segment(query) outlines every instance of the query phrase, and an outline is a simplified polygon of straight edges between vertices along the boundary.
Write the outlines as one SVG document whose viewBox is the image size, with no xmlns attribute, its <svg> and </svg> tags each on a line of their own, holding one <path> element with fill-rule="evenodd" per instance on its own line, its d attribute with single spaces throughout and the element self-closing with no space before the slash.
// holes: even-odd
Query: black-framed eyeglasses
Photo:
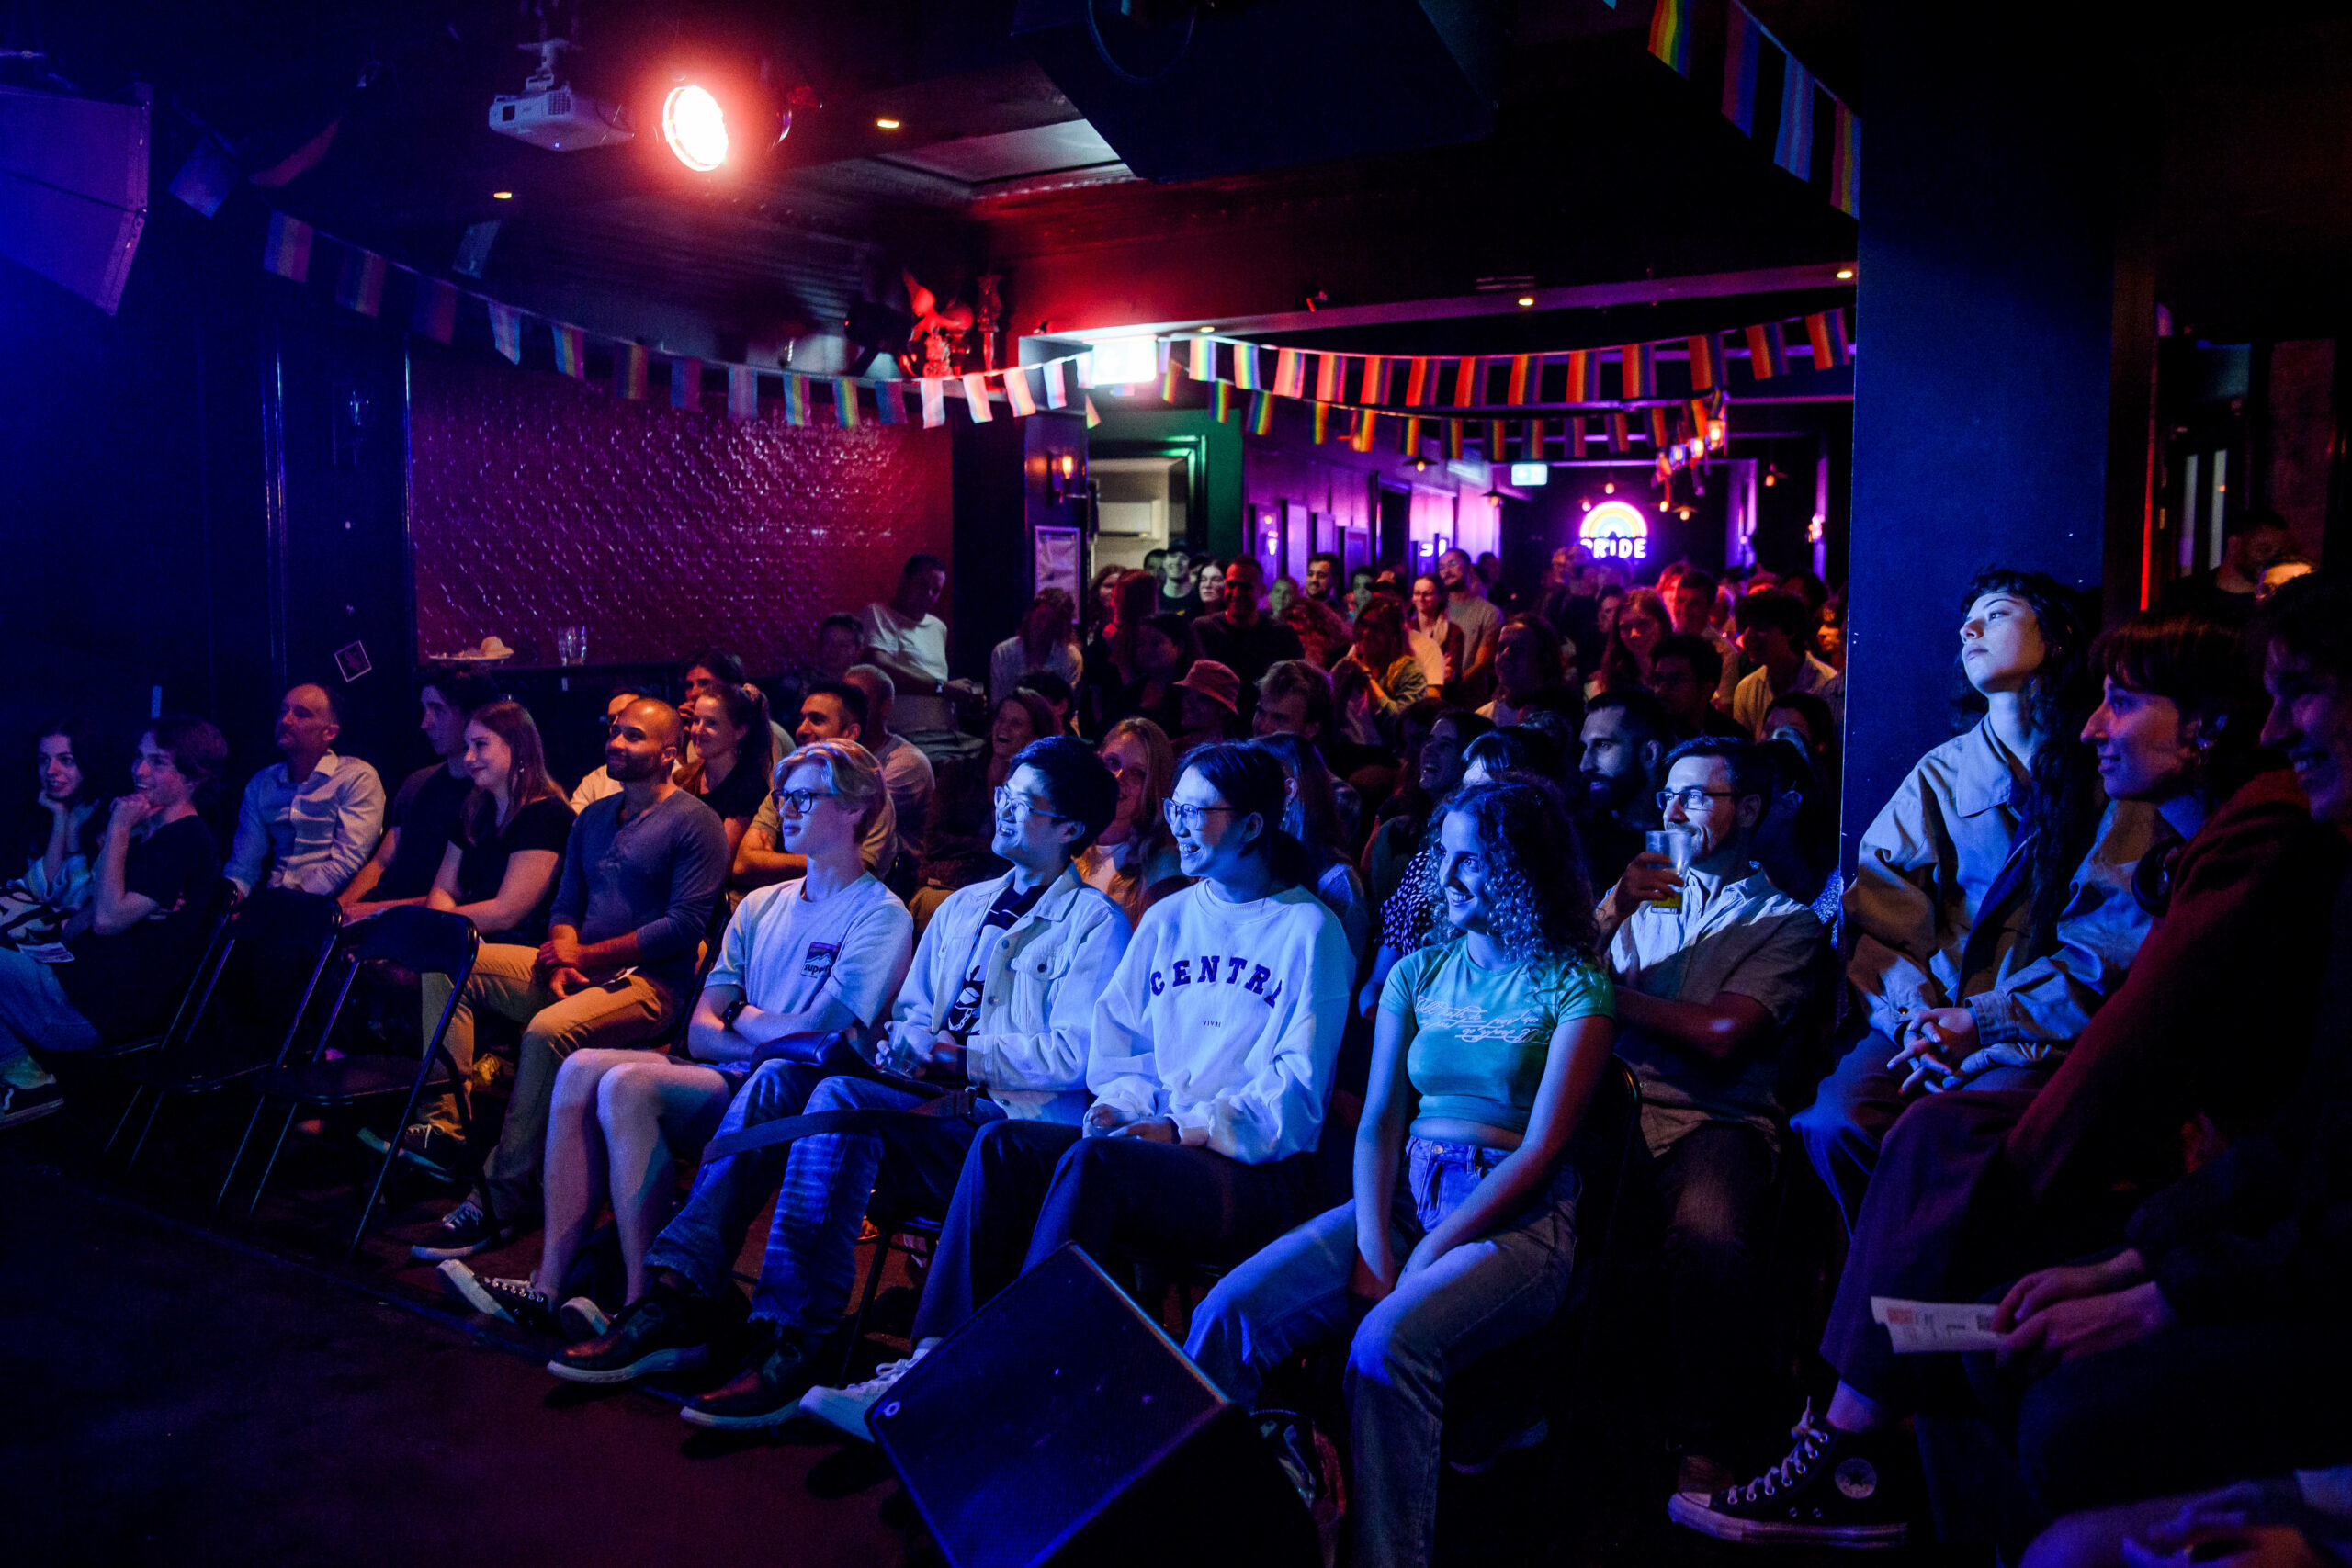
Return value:
<svg viewBox="0 0 2352 1568">
<path fill-rule="evenodd" d="M 774 793 L 780 812 L 788 807 L 795 816 L 807 816 L 816 801 L 836 797 L 839 792 L 831 790 L 779 789 Z"/>
<path fill-rule="evenodd" d="M 1163 802 L 1163 816 L 1171 829 L 1179 831 L 1189 832 L 1196 830 L 1206 815 L 1215 812 L 1233 812 L 1238 808 L 1229 806 L 1203 806 L 1171 800 Z"/>
<path fill-rule="evenodd" d="M 1712 798 L 1730 798 L 1737 792 L 1730 790 L 1713 791 L 1693 785 L 1681 789 L 1667 789 L 1657 792 L 1657 800 L 1661 812 L 1679 801 L 1687 814 L 1710 809 L 1706 803 Z"/>
<path fill-rule="evenodd" d="M 1054 820 L 1071 820 L 1067 815 L 1051 811 L 1037 806 L 1032 798 L 1005 785 L 999 785 L 993 792 L 994 811 L 997 816 L 1019 823 L 1034 816 Z"/>
</svg>

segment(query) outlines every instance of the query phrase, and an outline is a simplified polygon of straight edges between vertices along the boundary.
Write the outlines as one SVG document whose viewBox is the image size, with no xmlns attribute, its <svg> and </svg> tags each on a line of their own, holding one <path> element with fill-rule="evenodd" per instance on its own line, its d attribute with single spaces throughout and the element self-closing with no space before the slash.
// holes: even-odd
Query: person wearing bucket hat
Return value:
<svg viewBox="0 0 2352 1568">
<path fill-rule="evenodd" d="M 1198 746 L 1238 739 L 1241 726 L 1239 676 L 1228 666 L 1212 659 L 1195 660 L 1185 675 L 1173 684 L 1181 695 L 1182 733 L 1175 739 L 1179 756 Z"/>
</svg>

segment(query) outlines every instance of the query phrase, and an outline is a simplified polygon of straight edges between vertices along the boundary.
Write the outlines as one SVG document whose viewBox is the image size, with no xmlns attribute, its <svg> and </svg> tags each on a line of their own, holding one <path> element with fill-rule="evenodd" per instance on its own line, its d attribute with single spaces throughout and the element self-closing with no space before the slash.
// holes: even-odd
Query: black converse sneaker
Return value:
<svg viewBox="0 0 2352 1568">
<path fill-rule="evenodd" d="M 1863 1434 L 1843 1431 L 1813 1420 L 1810 1409 L 1794 1431 L 1795 1445 L 1785 1459 L 1755 1480 L 1709 1495 L 1684 1491 L 1669 1501 L 1671 1520 L 1719 1540 L 1746 1543 L 1892 1549 L 1906 1542 L 1909 1483 L 1917 1462 L 1908 1434 L 1898 1430 Z"/>
<path fill-rule="evenodd" d="M 40 1119 L 62 1110 L 64 1102 L 62 1091 L 54 1077 L 32 1086 L 0 1085 L 0 1129 Z"/>
<path fill-rule="evenodd" d="M 469 1199 L 458 1204 L 440 1222 L 427 1241 L 411 1247 L 411 1256 L 420 1262 L 468 1258 L 512 1241 L 519 1232 L 513 1224 L 492 1225 L 478 1202 Z"/>
<path fill-rule="evenodd" d="M 555 1333 L 559 1328 L 557 1312 L 548 1295 L 533 1288 L 529 1280 L 480 1276 L 461 1260 L 451 1258 L 439 1263 L 438 1271 L 448 1290 L 474 1309 L 537 1332 Z"/>
</svg>

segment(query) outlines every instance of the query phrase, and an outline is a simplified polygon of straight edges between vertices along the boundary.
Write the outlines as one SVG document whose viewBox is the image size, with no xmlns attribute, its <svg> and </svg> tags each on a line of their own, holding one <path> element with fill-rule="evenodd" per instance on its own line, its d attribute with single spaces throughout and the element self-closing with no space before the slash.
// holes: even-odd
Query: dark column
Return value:
<svg viewBox="0 0 2352 1568">
<path fill-rule="evenodd" d="M 2141 163 L 2154 142 L 2119 125 L 2120 94 L 2103 90 L 2085 55 L 2035 48 L 2024 25 L 1933 7 L 1874 7 L 1865 51 L 1870 108 L 1860 218 L 1849 611 L 1850 658 L 1844 797 L 1848 851 L 1919 755 L 1953 733 L 1952 688 L 1960 595 L 1974 572 L 1991 563 L 2041 570 L 2089 592 L 2100 586 L 2111 531 L 2129 533 L 2129 560 L 2136 560 L 2139 506 L 2129 475 L 2144 462 L 2148 361 L 2117 354 L 2118 336 L 2154 331 L 2119 305 L 2119 234 L 2135 228 Z M 2129 166 L 2114 148 L 2135 148 Z"/>
</svg>

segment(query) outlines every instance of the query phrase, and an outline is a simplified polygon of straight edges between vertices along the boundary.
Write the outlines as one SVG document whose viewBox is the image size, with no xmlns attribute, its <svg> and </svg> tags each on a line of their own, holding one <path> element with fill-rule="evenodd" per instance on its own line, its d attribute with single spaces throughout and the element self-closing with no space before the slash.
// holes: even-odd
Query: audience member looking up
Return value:
<svg viewBox="0 0 2352 1568">
<path fill-rule="evenodd" d="M 1194 621 L 1193 629 L 1202 655 L 1230 669 L 1239 682 L 1238 713 L 1245 723 L 1253 716 L 1258 694 L 1257 684 L 1274 663 L 1304 657 L 1298 635 L 1283 623 L 1264 614 L 1261 603 L 1264 571 L 1253 557 L 1238 558 L 1227 570 L 1221 608 Z"/>
<path fill-rule="evenodd" d="M 619 714 L 605 749 L 605 766 L 623 792 L 590 807 L 572 825 L 543 945 L 490 943 L 481 947 L 445 1040 L 462 1075 L 472 1069 L 474 1010 L 485 1007 L 525 1025 L 502 1137 L 483 1168 L 487 1204 L 469 1197 L 446 1214 L 432 1239 L 411 1249 L 423 1261 L 467 1257 L 511 1239 L 534 1220 L 547 1116 L 560 1062 L 575 1051 L 591 1046 L 652 1047 L 686 1000 L 701 942 L 727 873 L 726 834 L 716 814 L 672 781 L 684 739 L 673 706 L 643 698 Z M 436 1017 L 447 996 L 446 978 L 427 975 L 424 983 L 426 1015 Z"/>
<path fill-rule="evenodd" d="M 1081 680 L 1084 660 L 1076 635 L 1076 604 L 1066 590 L 1049 587 L 1039 592 L 1014 635 L 998 643 L 990 652 L 989 671 L 989 700 L 998 706 L 1029 674 L 1049 671 L 1075 688 Z"/>
<path fill-rule="evenodd" d="M 90 902 L 69 921 L 63 943 L 71 962 L 44 963 L 38 949 L 0 945 L 0 1127 L 32 1120 L 59 1109 L 62 1090 L 40 1059 L 71 1061 L 78 1052 L 160 1033 L 173 1014 L 209 941 L 220 863 L 217 841 L 197 811 L 197 800 L 216 787 L 227 749 L 218 730 L 201 719 L 169 716 L 154 721 L 137 741 L 131 793 L 113 799 L 92 873 Z"/>
<path fill-rule="evenodd" d="M 244 894 L 262 885 L 335 897 L 365 863 L 380 837 L 384 810 L 383 786 L 374 769 L 362 760 L 340 756 L 331 748 L 340 733 L 339 713 L 333 695 L 320 684 L 303 683 L 288 689 L 279 705 L 275 733 L 277 746 L 287 759 L 254 773 L 243 794 L 225 874 Z"/>
<path fill-rule="evenodd" d="M 891 601 L 868 603 L 861 617 L 864 638 L 859 656 L 861 662 L 879 669 L 892 682 L 905 734 L 953 732 L 957 728 L 947 652 L 947 627 L 934 612 L 948 581 L 946 564 L 936 556 L 919 552 L 906 561 Z"/>
<path fill-rule="evenodd" d="M 803 856 L 777 848 L 784 837 L 776 803 L 772 792 L 741 840 L 732 863 L 732 881 L 739 889 L 749 889 L 806 874 Z M 861 688 L 844 682 L 821 683 L 803 694 L 795 739 L 797 747 L 826 739 L 863 740 L 866 721 L 866 696 Z M 890 872 L 900 852 L 896 812 L 886 801 L 885 807 L 872 818 L 863 847 L 865 868 L 881 877 Z"/>
<path fill-rule="evenodd" d="M 1572 1277 L 1579 1173 L 1566 1155 L 1607 1069 L 1614 1037 L 1611 983 L 1595 964 L 1591 894 L 1576 874 L 1572 833 L 1555 806 L 1536 789 L 1509 784 L 1468 791 L 1449 805 L 1441 825 L 1448 935 L 1398 963 L 1382 990 L 1366 1105 L 1354 1145 L 1352 1198 L 1273 1241 L 1219 1282 L 1194 1314 L 1186 1352 L 1229 1397 L 1252 1401 L 1269 1371 L 1318 1342 L 1351 1333 L 1346 1389 L 1354 1465 L 1347 1524 L 1361 1564 L 1435 1562 L 1440 1434 L 1450 1372 L 1545 1325 L 1566 1300 Z"/>
<path fill-rule="evenodd" d="M 1665 1212 L 1669 1338 L 1674 1357 L 1673 1438 L 1683 1456 L 1679 1489 L 1713 1492 L 1732 1483 L 1731 1463 L 1744 1454 L 1769 1353 L 1753 1304 L 1762 1294 L 1778 1137 L 1775 1091 L 1783 1031 L 1809 994 L 1824 934 L 1818 919 L 1774 886 L 1753 861 L 1754 835 L 1767 810 L 1772 780 L 1768 757 L 1751 741 L 1708 738 L 1682 743 L 1669 754 L 1661 802 L 1664 828 L 1690 837 L 1689 869 L 1678 875 L 1667 855 L 1645 849 L 1628 866 L 1600 908 L 1608 970 L 1617 987 L 1618 1053 L 1640 1080 L 1644 1171 Z"/>
<path fill-rule="evenodd" d="M 383 834 L 373 854 L 339 894 L 346 924 L 390 908 L 424 903 L 431 891 L 445 852 L 457 828 L 459 810 L 475 785 L 467 766 L 467 724 L 473 713 L 496 695 L 487 679 L 457 664 L 431 664 L 419 671 L 420 728 L 438 761 L 411 773 L 392 797 Z"/>
<path fill-rule="evenodd" d="M 927 755 L 892 728 L 897 705 L 893 679 L 873 665 L 854 666 L 844 680 L 865 695 L 865 716 L 858 739 L 881 768 L 903 840 L 919 839 L 930 817 L 936 776 Z M 920 842 L 911 846 L 921 852 Z"/>
<path fill-rule="evenodd" d="M 965 1323 L 1002 1287 L 1070 1241 L 1101 1258 L 1124 1246 L 1178 1261 L 1238 1262 L 1309 1214 L 1314 1199 L 1313 1161 L 1336 1059 L 1350 975 L 1345 939 L 1337 919 L 1305 887 L 1306 855 L 1278 826 L 1286 795 L 1280 763 L 1261 748 L 1216 745 L 1187 757 L 1167 809 L 1185 874 L 1199 880 L 1148 910 L 1095 1005 L 1084 1077 L 1094 1100 L 1078 1125 L 1035 1119 L 990 1122 L 966 1156 L 912 1329 L 918 1357 Z M 854 1434 L 894 1378 L 809 1401 L 813 1414 Z"/>
<path fill-rule="evenodd" d="M 1596 887 L 1613 887 L 1627 864 L 1644 849 L 1644 835 L 1659 824 L 1657 793 L 1666 784 L 1666 756 L 1675 743 L 1670 719 L 1657 700 L 1644 690 L 1607 692 L 1589 704 L 1581 733 L 1582 752 L 1579 772 L 1584 791 L 1577 825 L 1589 875 Z"/>
<path fill-rule="evenodd" d="M 1174 750 L 1165 732 L 1148 718 L 1119 720 L 1103 739 L 1097 756 L 1116 782 L 1116 799 L 1111 821 L 1093 844 L 1080 855 L 1077 863 L 1083 879 L 1120 905 L 1133 925 L 1155 901 L 1184 885 L 1172 833 L 1162 811 L 1177 772 Z"/>
<path fill-rule="evenodd" d="M 1490 693 L 1503 615 L 1489 599 L 1467 552 L 1452 548 L 1440 557 L 1436 571 L 1447 592 L 1445 614 L 1463 633 L 1463 648 L 1456 678 L 1462 689 L 1462 700 L 1470 706 L 1482 703 Z"/>
<path fill-rule="evenodd" d="M 1829 706 L 1837 729 L 1843 732 L 1844 677 L 1806 650 L 1814 617 L 1802 600 L 1787 593 L 1770 592 L 1746 596 L 1735 609 L 1741 652 L 1751 668 L 1737 684 L 1730 713 L 1750 739 L 1764 739 L 1764 721 L 1774 700 L 1784 694 L 1797 693 L 1817 696 Z"/>
<path fill-rule="evenodd" d="M 912 924 L 903 906 L 864 868 L 860 841 L 887 797 L 877 767 L 855 742 L 829 739 L 794 750 L 777 767 L 785 843 L 808 867 L 804 877 L 752 892 L 735 912 L 688 1022 L 684 1059 L 628 1049 L 581 1049 L 567 1056 L 556 1078 L 547 1135 L 547 1222 L 538 1269 L 529 1280 L 481 1279 L 454 1259 L 441 1269 L 452 1287 L 479 1307 L 540 1329 L 555 1328 L 560 1292 L 605 1201 L 613 1205 L 630 1303 L 647 1303 L 660 1271 L 679 1266 L 664 1249 L 698 1250 L 695 1243 L 733 1226 L 718 1278 L 725 1280 L 752 1215 L 774 1184 L 745 1191 L 738 1179 L 762 1171 L 758 1156 L 708 1161 L 698 1173 L 686 1210 L 672 1221 L 676 1160 L 695 1156 L 717 1131 L 742 1126 L 741 1111 L 756 1104 L 763 1120 L 797 1112 L 823 1072 L 793 1048 L 809 1033 L 841 1030 L 870 1036 L 906 971 Z M 550 1369 L 585 1382 L 617 1382 L 648 1371 L 701 1364 L 705 1356 L 623 1336 L 632 1350 L 621 1358 L 565 1354 Z M 647 1328 L 647 1312 L 624 1312 L 621 1324 Z"/>
<path fill-rule="evenodd" d="M 2043 574 L 1989 569 L 1970 586 L 1960 630 L 1962 671 L 1986 716 L 1921 760 L 1863 835 L 1845 908 L 1859 1037 L 1794 1124 L 1851 1226 L 1884 1132 L 1912 1098 L 1932 1088 L 2034 1089 L 2122 977 L 2147 932 L 2150 916 L 2131 892 L 2135 864 L 2153 845 L 2159 824 L 2151 807 L 2128 800 L 2102 806 L 2090 751 L 2077 739 L 2092 706 L 2086 636 L 2069 591 Z"/>
</svg>

